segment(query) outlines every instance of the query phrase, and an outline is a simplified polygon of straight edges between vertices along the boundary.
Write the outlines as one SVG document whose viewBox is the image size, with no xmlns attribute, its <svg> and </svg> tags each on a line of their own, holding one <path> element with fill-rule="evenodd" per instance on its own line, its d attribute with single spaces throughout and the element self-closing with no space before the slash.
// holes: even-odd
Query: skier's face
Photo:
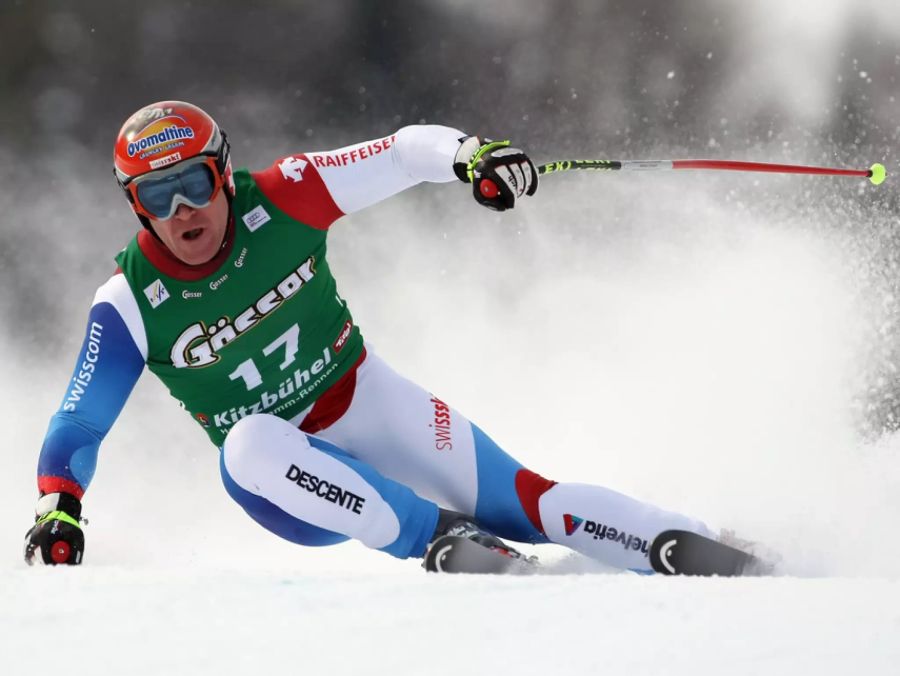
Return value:
<svg viewBox="0 0 900 676">
<path fill-rule="evenodd" d="M 212 259 L 220 249 L 227 230 L 228 210 L 227 198 L 224 190 L 220 190 L 211 203 L 204 208 L 196 209 L 181 203 L 171 218 L 163 220 L 150 219 L 150 223 L 160 239 L 177 258 L 188 265 L 200 265 Z"/>
</svg>

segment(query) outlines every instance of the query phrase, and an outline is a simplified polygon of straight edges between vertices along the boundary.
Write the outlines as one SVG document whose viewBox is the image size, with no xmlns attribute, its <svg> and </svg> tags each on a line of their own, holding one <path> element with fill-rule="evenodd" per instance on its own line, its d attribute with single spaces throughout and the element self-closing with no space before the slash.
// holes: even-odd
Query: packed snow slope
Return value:
<svg viewBox="0 0 900 676">
<path fill-rule="evenodd" d="M 85 500 L 87 551 L 81 569 L 27 569 L 21 560 L 21 539 L 32 517 L 36 457 L 48 419 L 64 393 L 93 289 L 113 270 L 109 258 L 125 241 L 131 222 L 122 204 L 122 231 L 110 234 L 108 251 L 82 249 L 71 236 L 72 265 L 45 273 L 63 299 L 51 335 L 42 330 L 4 345 L 3 395 L 6 414 L 0 534 L 0 674 L 28 674 L 51 666 L 71 674 L 424 673 L 797 674 L 893 673 L 900 662 L 900 440 L 889 435 L 864 443 L 857 433 L 861 380 L 884 333 L 883 310 L 888 300 L 870 280 L 897 274 L 868 259 L 870 222 L 843 227 L 833 209 L 817 209 L 818 190 L 844 185 L 800 177 L 698 179 L 697 175 L 600 175 L 547 177 L 536 198 L 508 215 L 477 208 L 461 185 L 423 187 L 335 225 L 330 254 L 339 284 L 368 340 L 387 361 L 467 414 L 524 464 L 551 478 L 599 483 L 728 528 L 782 553 L 782 577 L 744 580 L 646 578 L 611 572 L 552 547 L 539 549 L 552 575 L 503 579 L 427 577 L 414 561 L 399 562 L 355 544 L 308 551 L 279 541 L 252 523 L 227 497 L 219 484 L 216 449 L 149 375 L 144 377 L 102 450 L 98 472 Z M 862 185 L 846 199 L 866 201 L 874 188 Z"/>
<path fill-rule="evenodd" d="M 299 567 L 284 567 L 279 573 L 205 567 L 190 568 L 95 566 L 78 571 L 15 571 L 3 596 L 4 607 L 16 608 L 14 620 L 4 613 L 1 627 L 7 647 L 0 661 L 4 674 L 33 674 L 36 663 L 64 661 L 64 673 L 121 676 L 257 674 L 421 674 L 455 676 L 462 674 L 731 674 L 738 676 L 815 674 L 894 673 L 899 655 L 900 610 L 896 606 L 899 582 L 869 579 L 679 580 L 613 575 L 520 578 L 428 577 L 402 564 L 394 574 L 310 574 Z"/>
</svg>

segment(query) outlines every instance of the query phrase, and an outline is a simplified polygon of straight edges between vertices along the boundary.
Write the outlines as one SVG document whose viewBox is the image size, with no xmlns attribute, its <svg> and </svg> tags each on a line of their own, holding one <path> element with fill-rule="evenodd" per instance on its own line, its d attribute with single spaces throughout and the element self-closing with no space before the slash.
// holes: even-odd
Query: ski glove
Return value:
<svg viewBox="0 0 900 676">
<path fill-rule="evenodd" d="M 538 185 L 538 175 L 534 164 L 522 150 L 510 147 L 510 141 L 493 142 L 488 139 L 483 140 L 476 137 L 469 137 L 464 139 L 455 157 L 453 167 L 458 178 L 466 183 L 473 183 L 473 196 L 479 204 L 498 211 L 514 208 L 516 199 L 525 195 L 531 196 L 536 192 Z"/>
<path fill-rule="evenodd" d="M 35 524 L 25 535 L 24 557 L 27 564 L 32 565 L 36 562 L 50 565 L 63 564 L 77 565 L 81 563 L 84 549 L 84 536 L 80 526 L 81 504 L 78 499 L 68 493 L 51 493 L 41 497 L 37 504 Z"/>
</svg>

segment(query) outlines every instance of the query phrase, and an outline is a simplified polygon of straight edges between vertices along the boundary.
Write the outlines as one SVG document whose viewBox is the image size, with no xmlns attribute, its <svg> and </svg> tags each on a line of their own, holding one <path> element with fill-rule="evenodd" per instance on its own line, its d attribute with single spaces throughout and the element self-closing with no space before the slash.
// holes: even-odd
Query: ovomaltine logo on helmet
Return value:
<svg viewBox="0 0 900 676">
<path fill-rule="evenodd" d="M 158 131 L 152 132 L 128 144 L 127 150 L 129 157 L 131 157 L 150 148 L 174 141 L 189 138 L 194 138 L 194 132 L 193 128 L 188 126 L 181 127 L 173 123 L 168 126 Z M 158 122 L 151 128 L 157 128 L 160 123 Z"/>
</svg>

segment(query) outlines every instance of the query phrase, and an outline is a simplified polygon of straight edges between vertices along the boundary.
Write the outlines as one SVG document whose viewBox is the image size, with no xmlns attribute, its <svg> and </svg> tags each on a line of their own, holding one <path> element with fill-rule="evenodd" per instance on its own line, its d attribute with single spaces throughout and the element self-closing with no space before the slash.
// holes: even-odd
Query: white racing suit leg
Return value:
<svg viewBox="0 0 900 676">
<path fill-rule="evenodd" d="M 439 519 L 437 505 L 415 495 L 408 487 L 386 478 L 364 463 L 354 459 L 329 444 L 309 437 L 287 421 L 272 415 L 258 414 L 242 418 L 229 433 L 223 446 L 221 464 L 223 480 L 230 495 L 260 524 L 284 538 L 305 545 L 327 545 L 352 537 L 369 546 L 401 558 L 422 556 Z"/>
<path fill-rule="evenodd" d="M 647 554 L 651 540 L 661 531 L 676 528 L 711 535 L 703 522 L 649 505 L 600 486 L 552 482 L 524 468 L 463 415 L 417 385 L 396 373 L 368 347 L 366 358 L 358 369 L 356 388 L 349 408 L 337 421 L 315 435 L 333 443 L 383 475 L 412 488 L 419 495 L 446 507 L 475 516 L 478 521 L 501 537 L 524 542 L 555 542 L 613 566 L 644 572 L 650 570 Z"/>
</svg>

